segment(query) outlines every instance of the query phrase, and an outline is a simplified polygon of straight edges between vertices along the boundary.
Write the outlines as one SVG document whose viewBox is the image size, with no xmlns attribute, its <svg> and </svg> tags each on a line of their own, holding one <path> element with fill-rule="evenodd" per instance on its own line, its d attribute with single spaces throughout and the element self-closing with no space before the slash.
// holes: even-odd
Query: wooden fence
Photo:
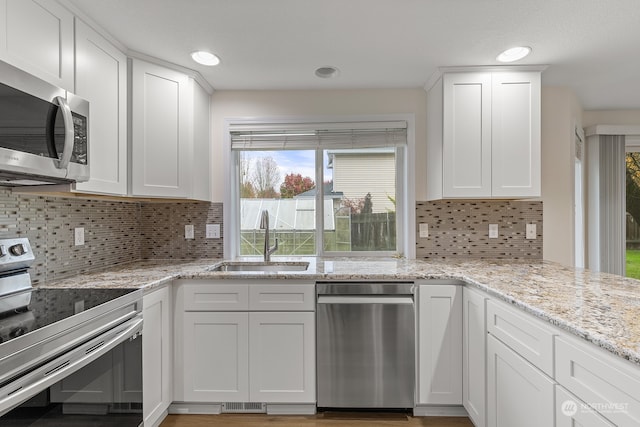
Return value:
<svg viewBox="0 0 640 427">
<path fill-rule="evenodd" d="M 396 216 L 395 212 L 384 212 L 382 213 L 369 213 L 353 214 L 351 217 L 351 251 L 396 251 Z"/>
</svg>

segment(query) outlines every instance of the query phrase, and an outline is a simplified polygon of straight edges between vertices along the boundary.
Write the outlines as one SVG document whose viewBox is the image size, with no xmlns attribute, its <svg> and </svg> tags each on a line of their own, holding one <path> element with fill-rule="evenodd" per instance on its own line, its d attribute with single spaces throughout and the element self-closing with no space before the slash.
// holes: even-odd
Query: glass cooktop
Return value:
<svg viewBox="0 0 640 427">
<path fill-rule="evenodd" d="M 15 309 L 0 315 L 0 345 L 20 336 L 95 307 L 112 300 L 137 290 L 138 289 L 99 289 L 35 288 L 24 292 L 26 294 L 31 293 L 30 301 L 27 307 Z M 10 296 L 15 297 L 15 293 Z"/>
</svg>

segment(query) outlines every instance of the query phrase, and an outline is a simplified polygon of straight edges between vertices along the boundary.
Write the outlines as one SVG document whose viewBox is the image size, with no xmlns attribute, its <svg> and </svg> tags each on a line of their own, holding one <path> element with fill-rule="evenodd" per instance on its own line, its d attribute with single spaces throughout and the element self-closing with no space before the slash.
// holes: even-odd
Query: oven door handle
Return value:
<svg viewBox="0 0 640 427">
<path fill-rule="evenodd" d="M 129 339 L 135 339 L 142 331 L 143 320 L 140 315 L 90 340 L 76 348 L 56 358 L 36 369 L 14 380 L 0 388 L 0 416 L 12 409 L 36 394 L 96 360 L 123 342 Z"/>
<path fill-rule="evenodd" d="M 412 296 L 408 295 L 319 295 L 317 301 L 318 304 L 380 304 L 403 305 L 413 305 L 414 302 Z"/>
</svg>

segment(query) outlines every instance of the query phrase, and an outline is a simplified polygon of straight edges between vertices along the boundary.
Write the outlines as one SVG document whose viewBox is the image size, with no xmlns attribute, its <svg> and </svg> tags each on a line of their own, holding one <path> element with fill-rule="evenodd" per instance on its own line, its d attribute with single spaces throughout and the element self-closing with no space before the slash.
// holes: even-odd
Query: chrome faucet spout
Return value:
<svg viewBox="0 0 640 427">
<path fill-rule="evenodd" d="M 263 250 L 264 262 L 269 262 L 271 254 L 275 252 L 278 248 L 278 239 L 275 239 L 275 245 L 272 247 L 270 247 L 270 236 L 269 219 L 269 215 L 268 210 L 264 209 L 261 213 L 260 229 L 264 229 L 265 231 L 264 247 Z"/>
</svg>

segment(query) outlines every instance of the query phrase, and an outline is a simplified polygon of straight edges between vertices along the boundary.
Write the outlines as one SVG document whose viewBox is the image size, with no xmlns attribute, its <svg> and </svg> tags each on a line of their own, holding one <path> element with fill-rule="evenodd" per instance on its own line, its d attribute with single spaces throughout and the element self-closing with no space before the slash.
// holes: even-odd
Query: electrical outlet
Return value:
<svg viewBox="0 0 640 427">
<path fill-rule="evenodd" d="M 74 229 L 74 242 L 75 246 L 80 246 L 85 244 L 84 228 L 82 227 L 78 227 Z"/>
<path fill-rule="evenodd" d="M 489 237 L 490 239 L 494 239 L 499 237 L 499 231 L 498 224 L 489 224 Z"/>
<path fill-rule="evenodd" d="M 208 239 L 216 239 L 220 238 L 220 224 L 206 224 L 206 236 L 204 236 Z"/>
<path fill-rule="evenodd" d="M 189 225 L 185 225 L 185 239 L 194 239 L 194 225 L 192 224 L 187 224 Z"/>
<path fill-rule="evenodd" d="M 526 239 L 535 240 L 537 236 L 536 225 L 535 223 L 531 224 L 526 224 L 526 233 L 525 237 Z"/>
<path fill-rule="evenodd" d="M 429 236 L 428 228 L 428 224 L 426 223 L 420 223 L 419 226 L 419 237 L 422 238 L 428 238 Z"/>
</svg>

